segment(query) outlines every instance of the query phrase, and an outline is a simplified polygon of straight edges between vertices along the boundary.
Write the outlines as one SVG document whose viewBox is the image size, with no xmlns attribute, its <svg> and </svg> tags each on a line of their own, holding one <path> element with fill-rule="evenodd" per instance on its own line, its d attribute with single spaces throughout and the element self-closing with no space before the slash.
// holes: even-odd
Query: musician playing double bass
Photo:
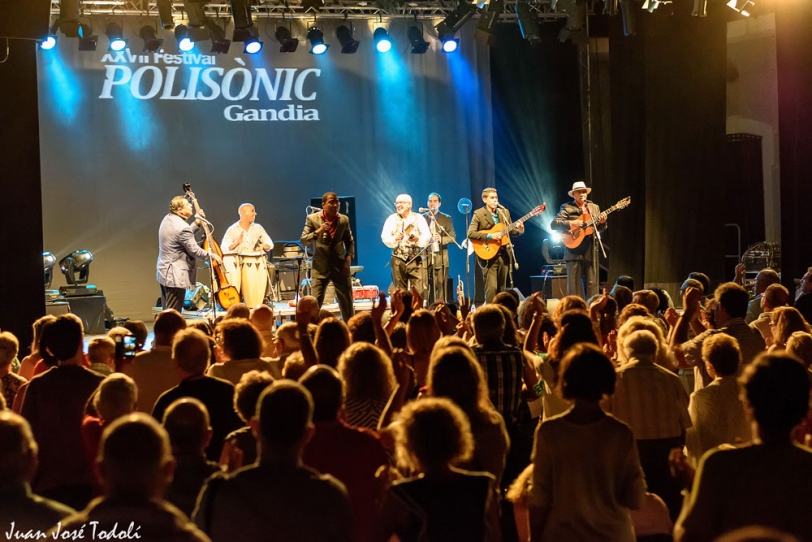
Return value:
<svg viewBox="0 0 812 542">
<path fill-rule="evenodd" d="M 598 292 L 594 270 L 594 234 L 585 234 L 579 245 L 573 248 L 565 247 L 565 257 L 567 272 L 567 295 L 575 295 L 588 299 Z M 583 226 L 593 217 L 597 217 L 601 214 L 600 207 L 587 199 L 591 191 L 583 181 L 576 181 L 568 193 L 574 200 L 561 205 L 559 213 L 551 223 L 551 229 L 565 234 Z M 606 216 L 599 219 L 597 228 L 600 233 L 606 229 Z"/>
<path fill-rule="evenodd" d="M 510 213 L 504 206 L 500 205 L 496 188 L 485 188 L 482 193 L 482 199 L 485 205 L 473 213 L 467 236 L 470 239 L 482 241 L 500 241 L 504 235 L 521 235 L 524 231 L 524 223 L 519 223 L 514 231 L 504 230 L 492 233 L 485 233 L 485 230 L 491 230 L 498 224 L 511 225 Z M 497 255 L 488 260 L 477 258 L 483 272 L 486 303 L 491 303 L 496 295 L 505 288 L 509 269 L 511 264 L 511 256 L 508 251 L 513 247 L 508 243 L 499 247 Z"/>
<path fill-rule="evenodd" d="M 210 257 L 220 262 L 220 257 L 200 248 L 195 241 L 194 233 L 199 227 L 201 218 L 206 218 L 201 209 L 199 217 L 192 226 L 187 223 L 194 213 L 191 203 L 183 196 L 177 196 L 171 200 L 168 213 L 162 221 L 159 230 L 159 251 L 156 276 L 161 288 L 162 309 L 174 309 L 182 313 L 186 290 L 192 288 L 195 284 L 196 267 L 195 260 L 208 261 Z"/>
</svg>

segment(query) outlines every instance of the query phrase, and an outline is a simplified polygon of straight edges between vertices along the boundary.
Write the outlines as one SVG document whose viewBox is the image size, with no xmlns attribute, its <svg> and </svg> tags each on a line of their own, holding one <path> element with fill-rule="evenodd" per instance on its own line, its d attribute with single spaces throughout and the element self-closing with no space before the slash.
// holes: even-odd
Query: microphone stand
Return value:
<svg viewBox="0 0 812 542">
<path fill-rule="evenodd" d="M 448 238 L 460 249 L 464 248 L 461 244 L 457 243 L 454 237 L 450 236 L 446 229 L 434 218 L 434 222 L 441 234 L 441 255 L 443 250 L 442 237 Z M 442 262 L 443 266 L 442 268 L 443 282 L 442 287 L 443 297 L 443 301 L 448 301 L 447 282 L 448 269 L 446 265 L 446 259 L 444 254 Z M 446 252 L 447 254 L 447 248 L 445 248 Z"/>
<path fill-rule="evenodd" d="M 508 227 L 510 224 L 506 219 L 506 214 L 501 207 L 497 206 L 497 214 L 505 225 L 505 228 L 502 233 L 507 236 L 508 240 L 506 249 L 509 257 L 508 275 L 510 282 L 510 289 L 514 288 L 513 270 L 514 268 L 518 269 L 518 262 L 516 261 L 512 243 Z"/>
<path fill-rule="evenodd" d="M 598 251 L 598 245 L 605 259 L 606 257 L 605 249 L 602 242 L 602 238 L 598 228 L 599 223 L 595 218 L 591 210 L 591 202 L 585 199 L 587 213 L 590 217 L 590 221 L 593 225 L 593 228 L 597 243 L 593 243 L 593 257 L 594 291 L 592 295 L 599 292 L 600 288 L 600 263 Z M 590 292 L 585 292 L 585 297 L 587 300 L 590 296 Z"/>
<path fill-rule="evenodd" d="M 471 212 L 470 205 L 464 205 L 465 213 L 465 228 L 466 234 L 465 247 L 457 245 L 460 249 L 464 248 L 465 258 L 466 291 L 467 291 L 470 298 L 473 302 L 474 296 L 470 287 L 470 255 L 468 249 L 469 249 L 471 240 L 467 236 L 467 232 L 469 231 L 470 225 L 469 213 Z M 473 309 L 473 304 L 471 308 Z"/>
<path fill-rule="evenodd" d="M 207 261 L 209 265 L 210 279 L 210 287 L 209 302 L 211 305 L 211 312 L 208 319 L 210 324 L 213 325 L 217 318 L 217 310 L 216 289 L 213 256 L 211 250 L 208 250 L 208 256 Z M 202 229 L 202 224 L 203 221 L 210 225 L 212 224 L 204 218 L 196 215 L 194 223 L 198 226 L 198 229 Z M 198 225 L 198 219 L 201 223 Z M 205 228 L 204 230 L 204 238 L 205 236 Z"/>
</svg>

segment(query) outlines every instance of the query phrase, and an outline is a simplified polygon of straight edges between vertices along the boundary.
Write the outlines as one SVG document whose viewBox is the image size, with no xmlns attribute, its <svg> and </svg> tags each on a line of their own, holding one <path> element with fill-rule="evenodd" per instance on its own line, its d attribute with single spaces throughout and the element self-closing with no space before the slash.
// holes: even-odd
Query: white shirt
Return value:
<svg viewBox="0 0 812 542">
<path fill-rule="evenodd" d="M 397 248 L 406 249 L 404 252 L 408 252 L 415 247 L 425 248 L 431 240 L 431 232 L 424 216 L 410 211 L 405 217 L 401 217 L 398 213 L 394 213 L 388 217 L 383 227 L 381 238 L 384 244 L 397 252 Z M 395 240 L 397 235 L 402 232 L 404 233 L 404 237 L 399 242 Z M 410 234 L 418 237 L 417 242 L 409 241 Z M 410 228 L 410 232 L 406 233 Z"/>
<path fill-rule="evenodd" d="M 239 222 L 235 222 L 225 233 L 221 245 L 224 254 L 238 254 L 244 256 L 258 256 L 263 254 L 262 244 L 270 245 L 270 250 L 274 245 L 273 241 L 261 225 L 256 223 L 252 223 L 247 231 L 242 229 Z M 241 232 L 245 232 L 242 243 L 233 249 L 229 248 L 234 244 L 239 237 Z"/>
</svg>

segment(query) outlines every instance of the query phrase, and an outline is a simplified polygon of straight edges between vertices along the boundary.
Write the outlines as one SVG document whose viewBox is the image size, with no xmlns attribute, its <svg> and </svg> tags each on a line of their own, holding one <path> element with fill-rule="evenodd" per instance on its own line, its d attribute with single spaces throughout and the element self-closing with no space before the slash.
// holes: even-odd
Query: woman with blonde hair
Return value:
<svg viewBox="0 0 812 542">
<path fill-rule="evenodd" d="M 472 458 L 460 466 L 470 470 L 489 472 L 494 475 L 499 483 L 504 471 L 505 461 L 509 446 L 509 438 L 503 417 L 494 408 L 489 398 L 487 383 L 481 366 L 469 347 L 456 345 L 434 350 L 432 355 L 428 378 L 429 396 L 448 398 L 463 410 L 469 421 L 474 440 L 474 448 Z"/>
<path fill-rule="evenodd" d="M 456 466 L 470 458 L 474 447 L 469 422 L 464 412 L 449 399 L 429 398 L 409 403 L 401 412 L 395 425 L 397 454 L 408 463 L 415 475 L 393 483 L 387 492 L 379 519 L 379 526 L 375 540 L 388 541 L 394 534 L 403 542 L 463 540 L 469 542 L 481 542 L 492 539 L 497 533 L 498 525 L 494 487 L 495 481 L 491 474 L 464 470 Z"/>
<path fill-rule="evenodd" d="M 786 352 L 790 355 L 794 356 L 798 359 L 809 369 L 812 364 L 812 334 L 801 331 L 796 331 L 790 335 L 786 342 Z"/>
<path fill-rule="evenodd" d="M 344 403 L 344 419 L 349 425 L 377 430 L 380 418 L 396 387 L 396 379 L 391 361 L 381 349 L 369 343 L 354 343 L 339 357 L 338 370 L 347 388 Z"/>
<path fill-rule="evenodd" d="M 440 337 L 440 331 L 432 312 L 424 309 L 420 309 L 413 313 L 408 322 L 406 330 L 408 347 L 411 353 L 411 363 L 414 370 L 418 387 L 425 385 L 427 378 L 431 354 L 435 344 Z"/>
<path fill-rule="evenodd" d="M 771 311 L 772 343 L 769 348 L 771 352 L 775 350 L 785 349 L 787 340 L 795 332 L 799 331 L 812 334 L 812 330 L 798 310 L 792 307 L 778 307 Z"/>
<path fill-rule="evenodd" d="M 613 360 L 620 366 L 628 362 L 629 358 L 628 352 L 623 347 L 626 338 L 634 332 L 640 330 L 647 330 L 652 332 L 657 340 L 659 346 L 657 356 L 653 361 L 662 367 L 671 370 L 676 369 L 677 364 L 669 348 L 661 327 L 652 316 L 633 316 L 626 321 L 618 331 L 616 342 L 618 346 L 617 351 L 617 360 Z"/>
</svg>

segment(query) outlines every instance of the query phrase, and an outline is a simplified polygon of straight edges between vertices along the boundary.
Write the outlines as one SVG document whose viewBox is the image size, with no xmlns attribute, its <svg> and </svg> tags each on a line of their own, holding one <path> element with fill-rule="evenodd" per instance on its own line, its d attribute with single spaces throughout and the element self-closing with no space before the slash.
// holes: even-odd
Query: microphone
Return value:
<svg viewBox="0 0 812 542">
<path fill-rule="evenodd" d="M 254 247 L 254 251 L 256 251 L 260 249 L 263 243 L 262 242 L 262 238 L 261 234 L 258 238 L 256 243 Z"/>
<path fill-rule="evenodd" d="M 422 207 L 418 209 L 419 214 L 420 213 L 424 213 L 433 212 L 433 210 L 429 208 L 424 208 Z"/>
<path fill-rule="evenodd" d="M 307 209 L 319 211 L 322 211 L 323 209 L 319 207 L 311 206 L 307 206 Z"/>
<path fill-rule="evenodd" d="M 496 207 L 503 210 L 507 210 L 506 207 L 501 204 L 497 203 Z"/>
</svg>

